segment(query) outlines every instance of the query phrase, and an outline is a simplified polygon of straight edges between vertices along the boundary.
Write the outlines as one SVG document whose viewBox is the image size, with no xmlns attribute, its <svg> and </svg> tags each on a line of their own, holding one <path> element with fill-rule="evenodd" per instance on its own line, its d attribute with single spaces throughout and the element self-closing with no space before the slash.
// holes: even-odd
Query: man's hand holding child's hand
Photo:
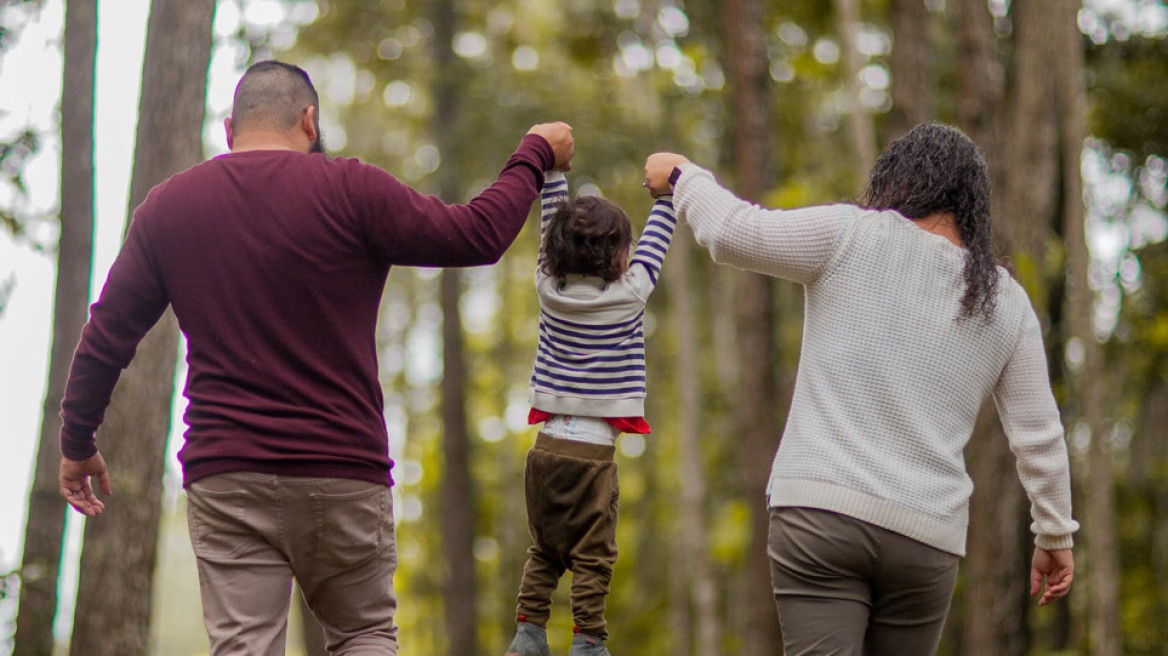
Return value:
<svg viewBox="0 0 1168 656">
<path fill-rule="evenodd" d="M 552 148 L 555 155 L 555 163 L 552 170 L 567 171 L 571 169 L 571 161 L 574 155 L 574 139 L 572 133 L 572 128 L 568 123 L 561 122 L 546 123 L 534 125 L 526 134 L 535 134 L 544 138 Z"/>
</svg>

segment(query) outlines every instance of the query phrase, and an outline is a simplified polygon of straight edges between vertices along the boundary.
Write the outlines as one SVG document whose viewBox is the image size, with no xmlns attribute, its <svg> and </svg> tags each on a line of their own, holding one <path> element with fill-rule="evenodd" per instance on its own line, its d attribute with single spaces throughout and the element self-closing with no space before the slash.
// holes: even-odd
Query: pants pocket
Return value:
<svg viewBox="0 0 1168 656">
<path fill-rule="evenodd" d="M 193 551 L 198 558 L 210 560 L 227 560 L 238 556 L 254 539 L 254 533 L 247 524 L 247 497 L 243 491 L 224 491 L 200 489 L 197 483 L 192 485 L 188 493 L 188 527 Z"/>
<path fill-rule="evenodd" d="M 344 491 L 324 491 L 310 495 L 314 524 L 314 540 L 312 557 L 319 562 L 340 567 L 348 567 L 362 563 L 378 554 L 387 542 L 391 498 L 388 487 L 380 484 L 357 481 L 338 481 L 338 487 L 351 489 Z M 358 490 L 351 490 L 355 486 L 360 486 Z"/>
</svg>

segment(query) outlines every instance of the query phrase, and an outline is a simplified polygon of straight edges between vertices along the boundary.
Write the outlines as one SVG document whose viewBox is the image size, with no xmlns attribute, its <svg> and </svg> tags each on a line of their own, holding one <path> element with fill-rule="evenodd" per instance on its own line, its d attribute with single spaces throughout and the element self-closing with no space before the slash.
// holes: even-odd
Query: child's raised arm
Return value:
<svg viewBox="0 0 1168 656">
<path fill-rule="evenodd" d="M 657 197 L 651 210 L 647 221 L 632 258 L 631 265 L 639 264 L 645 268 L 648 274 L 651 289 L 656 285 L 677 224 L 676 216 L 672 201 L 672 194 L 664 194 Z"/>
<path fill-rule="evenodd" d="M 541 193 L 540 248 L 537 263 L 537 272 L 542 269 L 544 261 L 544 241 L 549 220 L 568 200 L 569 193 L 568 186 L 564 172 L 560 170 L 546 171 L 544 183 Z"/>
</svg>

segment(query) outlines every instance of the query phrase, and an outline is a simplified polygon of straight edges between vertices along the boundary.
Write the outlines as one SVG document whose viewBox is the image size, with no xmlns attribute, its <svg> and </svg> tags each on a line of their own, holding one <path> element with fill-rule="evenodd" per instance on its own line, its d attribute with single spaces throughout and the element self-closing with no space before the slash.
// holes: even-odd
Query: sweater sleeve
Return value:
<svg viewBox="0 0 1168 656">
<path fill-rule="evenodd" d="M 464 205 L 449 205 L 436 197 L 420 193 L 375 166 L 361 164 L 349 184 L 359 204 L 362 229 L 373 252 L 392 265 L 450 267 L 492 264 L 498 260 L 518 235 L 525 222 L 532 203 L 543 184 L 543 172 L 554 164 L 554 152 L 546 140 L 537 135 L 526 135 L 493 184 Z"/>
<path fill-rule="evenodd" d="M 1036 546 L 1047 550 L 1071 548 L 1073 543 L 1072 535 L 1080 526 L 1072 517 L 1069 463 L 1059 412 L 1051 391 L 1040 326 L 1032 308 L 1027 305 L 1019 335 L 1012 354 L 1003 369 L 994 391 L 995 402 L 1012 451 L 1016 456 L 1018 474 L 1031 503 L 1032 531 L 1036 536 Z"/>
<path fill-rule="evenodd" d="M 540 232 L 540 246 L 537 261 L 537 276 L 541 272 L 545 260 L 544 243 L 547 227 L 552 216 L 568 201 L 569 195 L 568 185 L 565 175 L 562 171 L 553 170 L 545 172 L 544 183 L 541 193 Z"/>
<path fill-rule="evenodd" d="M 138 344 L 168 306 L 168 296 L 148 245 L 144 223 L 139 217 L 145 212 L 145 202 L 135 214 L 120 252 L 112 266 L 99 300 L 91 306 L 90 319 L 84 328 L 74 356 L 62 403 L 61 449 L 64 456 L 73 460 L 85 460 L 96 452 L 95 432 L 102 422 L 113 391 L 123 369 L 127 367 L 134 356 Z"/>
<path fill-rule="evenodd" d="M 677 221 L 674 208 L 672 195 L 662 195 L 655 200 L 631 260 L 630 266 L 636 269 L 638 264 L 647 276 L 645 293 L 651 292 L 657 283 L 676 228 Z"/>
<path fill-rule="evenodd" d="M 710 172 L 691 163 L 681 166 L 682 174 L 675 186 L 674 199 L 679 219 L 692 227 L 697 242 L 709 250 L 714 261 L 739 268 L 788 279 L 804 284 L 812 283 L 826 268 L 840 244 L 848 222 L 855 214 L 856 208 L 846 205 L 819 206 L 793 210 L 768 210 L 739 199 L 717 183 Z"/>
</svg>

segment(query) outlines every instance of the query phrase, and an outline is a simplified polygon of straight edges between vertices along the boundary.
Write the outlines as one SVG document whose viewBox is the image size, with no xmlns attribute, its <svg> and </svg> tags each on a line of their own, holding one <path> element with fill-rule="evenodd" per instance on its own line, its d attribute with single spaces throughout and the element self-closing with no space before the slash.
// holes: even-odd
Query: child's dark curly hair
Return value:
<svg viewBox="0 0 1168 656">
<path fill-rule="evenodd" d="M 887 146 L 872 168 L 869 182 L 861 204 L 870 209 L 891 209 L 910 219 L 921 219 L 937 212 L 951 212 L 966 252 L 963 272 L 965 291 L 961 301 L 963 319 L 980 314 L 987 321 L 991 319 L 996 305 L 996 292 L 999 276 L 990 227 L 990 185 L 986 162 L 980 149 L 958 129 L 938 123 L 921 124 Z"/>
<path fill-rule="evenodd" d="M 607 281 L 617 280 L 627 269 L 627 260 L 633 237 L 631 223 L 626 213 L 616 205 L 599 197 L 584 196 L 574 198 L 564 204 L 548 220 L 543 246 L 543 271 L 552 276 L 561 277 L 573 274 L 599 277 Z"/>
</svg>

